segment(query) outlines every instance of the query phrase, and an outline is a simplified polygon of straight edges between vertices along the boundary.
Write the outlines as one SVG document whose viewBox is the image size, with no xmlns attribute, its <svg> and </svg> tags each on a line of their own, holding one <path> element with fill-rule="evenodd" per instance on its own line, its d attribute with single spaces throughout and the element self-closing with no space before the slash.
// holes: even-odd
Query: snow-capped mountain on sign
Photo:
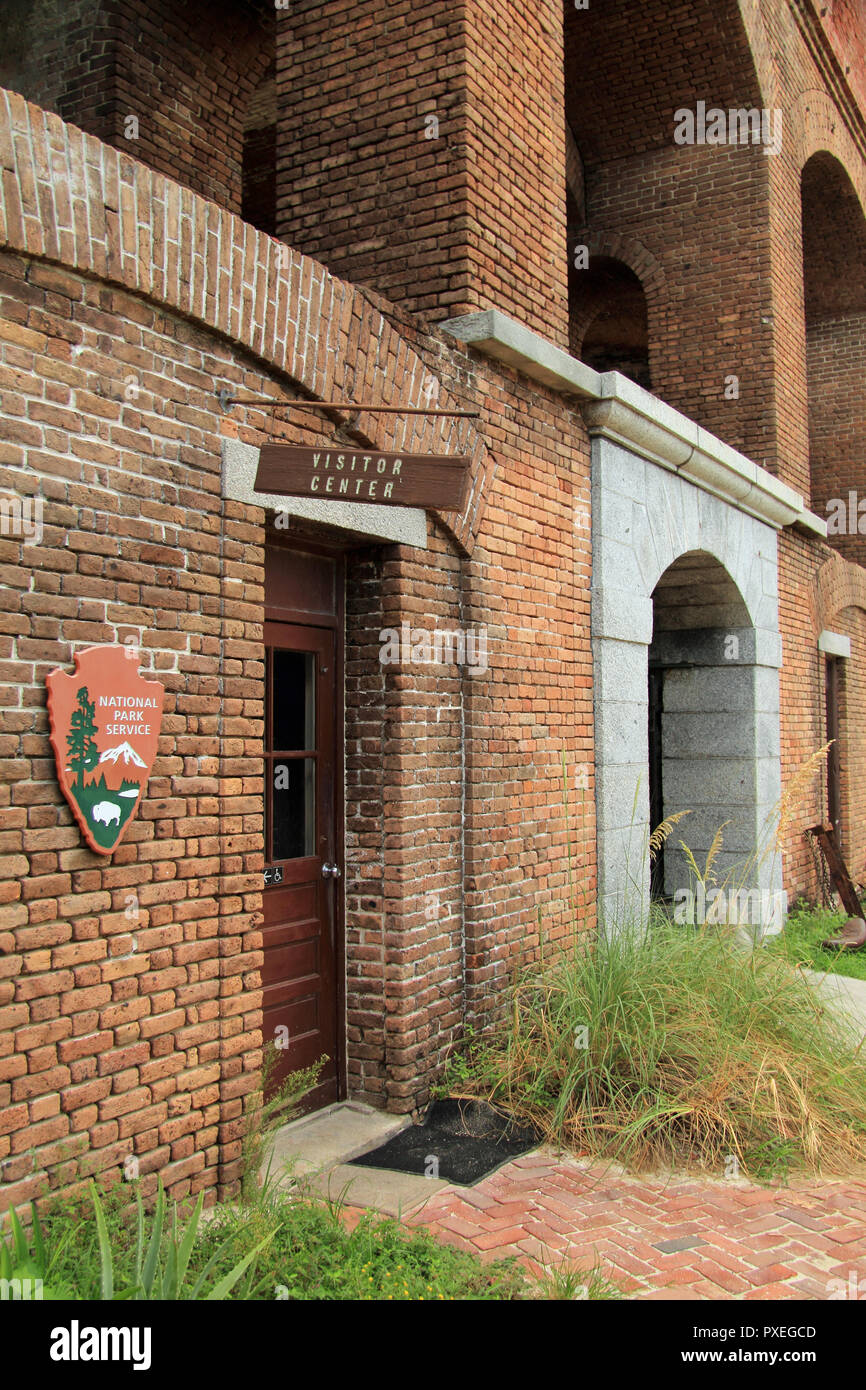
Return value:
<svg viewBox="0 0 866 1390">
<path fill-rule="evenodd" d="M 122 758 L 124 764 L 132 763 L 139 767 L 146 767 L 145 762 L 127 741 L 117 746 L 104 751 L 100 756 L 99 763 L 109 761 L 115 764 Z"/>
</svg>

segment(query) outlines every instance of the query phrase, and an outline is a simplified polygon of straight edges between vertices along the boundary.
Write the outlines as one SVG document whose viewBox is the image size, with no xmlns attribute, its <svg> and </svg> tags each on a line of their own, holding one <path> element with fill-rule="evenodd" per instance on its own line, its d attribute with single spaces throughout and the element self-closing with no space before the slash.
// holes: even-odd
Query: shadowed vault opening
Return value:
<svg viewBox="0 0 866 1390">
<path fill-rule="evenodd" d="M 640 280 L 629 267 L 618 260 L 605 256 L 591 256 L 585 269 L 570 266 L 569 289 L 570 345 L 575 355 L 599 372 L 616 370 L 647 389 L 651 387 L 649 364 L 648 317 L 646 298 Z"/>
<path fill-rule="evenodd" d="M 669 898 L 693 883 L 681 841 L 685 842 L 702 869 L 717 833 L 724 824 L 722 848 L 713 865 L 720 883 L 729 870 L 739 880 L 755 853 L 758 794 L 754 661 L 754 630 L 740 592 L 720 562 L 708 553 L 690 552 L 673 563 L 660 578 L 653 593 L 653 636 L 648 651 L 648 743 L 650 822 L 652 829 L 676 812 L 689 812 L 677 825 L 653 862 L 652 889 L 654 896 Z"/>
</svg>

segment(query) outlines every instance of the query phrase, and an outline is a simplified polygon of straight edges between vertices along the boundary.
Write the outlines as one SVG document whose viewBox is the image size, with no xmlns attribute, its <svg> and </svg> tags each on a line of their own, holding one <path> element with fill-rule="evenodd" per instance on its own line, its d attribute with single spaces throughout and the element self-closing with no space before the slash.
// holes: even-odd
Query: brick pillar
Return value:
<svg viewBox="0 0 866 1390">
<path fill-rule="evenodd" d="M 167 0 L 69 0 L 10 0 L 10 46 L 0 58 L 0 83 L 233 212 L 240 212 L 244 127 L 253 94 L 273 57 L 274 10 L 267 0 L 243 4 L 230 0 L 193 0 L 183 5 Z"/>
<path fill-rule="evenodd" d="M 487 0 L 393 0 L 361 0 L 348 8 L 341 0 L 295 0 L 288 12 L 277 11 L 277 231 L 291 244 L 326 263 L 339 276 L 367 285 L 436 320 L 495 305 L 564 347 L 567 342 L 567 276 L 563 102 L 562 7 L 558 0 L 512 0 L 507 6 Z"/>
</svg>

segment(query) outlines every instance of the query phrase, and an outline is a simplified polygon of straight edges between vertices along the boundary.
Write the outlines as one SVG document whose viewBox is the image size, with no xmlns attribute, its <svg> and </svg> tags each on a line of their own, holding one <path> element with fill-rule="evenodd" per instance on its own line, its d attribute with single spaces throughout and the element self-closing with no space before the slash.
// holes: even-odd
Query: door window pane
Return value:
<svg viewBox="0 0 866 1390">
<path fill-rule="evenodd" d="M 312 751 L 315 747 L 315 701 L 316 667 L 315 654 L 275 649 L 272 654 L 273 710 L 272 750 L 277 751 Z"/>
<path fill-rule="evenodd" d="M 272 795 L 273 817 L 273 858 L 278 861 L 309 856 L 315 854 L 315 759 L 306 758 L 273 763 L 273 791 Z"/>
</svg>

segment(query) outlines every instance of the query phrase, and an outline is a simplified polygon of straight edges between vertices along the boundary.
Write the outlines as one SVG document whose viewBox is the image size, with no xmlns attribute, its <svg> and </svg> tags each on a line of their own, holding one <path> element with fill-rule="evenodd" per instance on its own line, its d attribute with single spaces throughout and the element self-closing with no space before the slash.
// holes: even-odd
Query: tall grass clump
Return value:
<svg viewBox="0 0 866 1390">
<path fill-rule="evenodd" d="M 544 1138 L 583 1153 L 617 1159 L 636 1170 L 686 1165 L 725 1175 L 766 1176 L 770 1160 L 814 1172 L 847 1170 L 866 1161 L 866 1062 L 788 962 L 765 951 L 745 951 L 729 929 L 676 925 L 656 916 L 644 927 L 623 929 L 522 978 L 514 987 L 509 1021 L 461 1060 L 460 1089 L 484 1097 L 537 1127 Z"/>
</svg>

